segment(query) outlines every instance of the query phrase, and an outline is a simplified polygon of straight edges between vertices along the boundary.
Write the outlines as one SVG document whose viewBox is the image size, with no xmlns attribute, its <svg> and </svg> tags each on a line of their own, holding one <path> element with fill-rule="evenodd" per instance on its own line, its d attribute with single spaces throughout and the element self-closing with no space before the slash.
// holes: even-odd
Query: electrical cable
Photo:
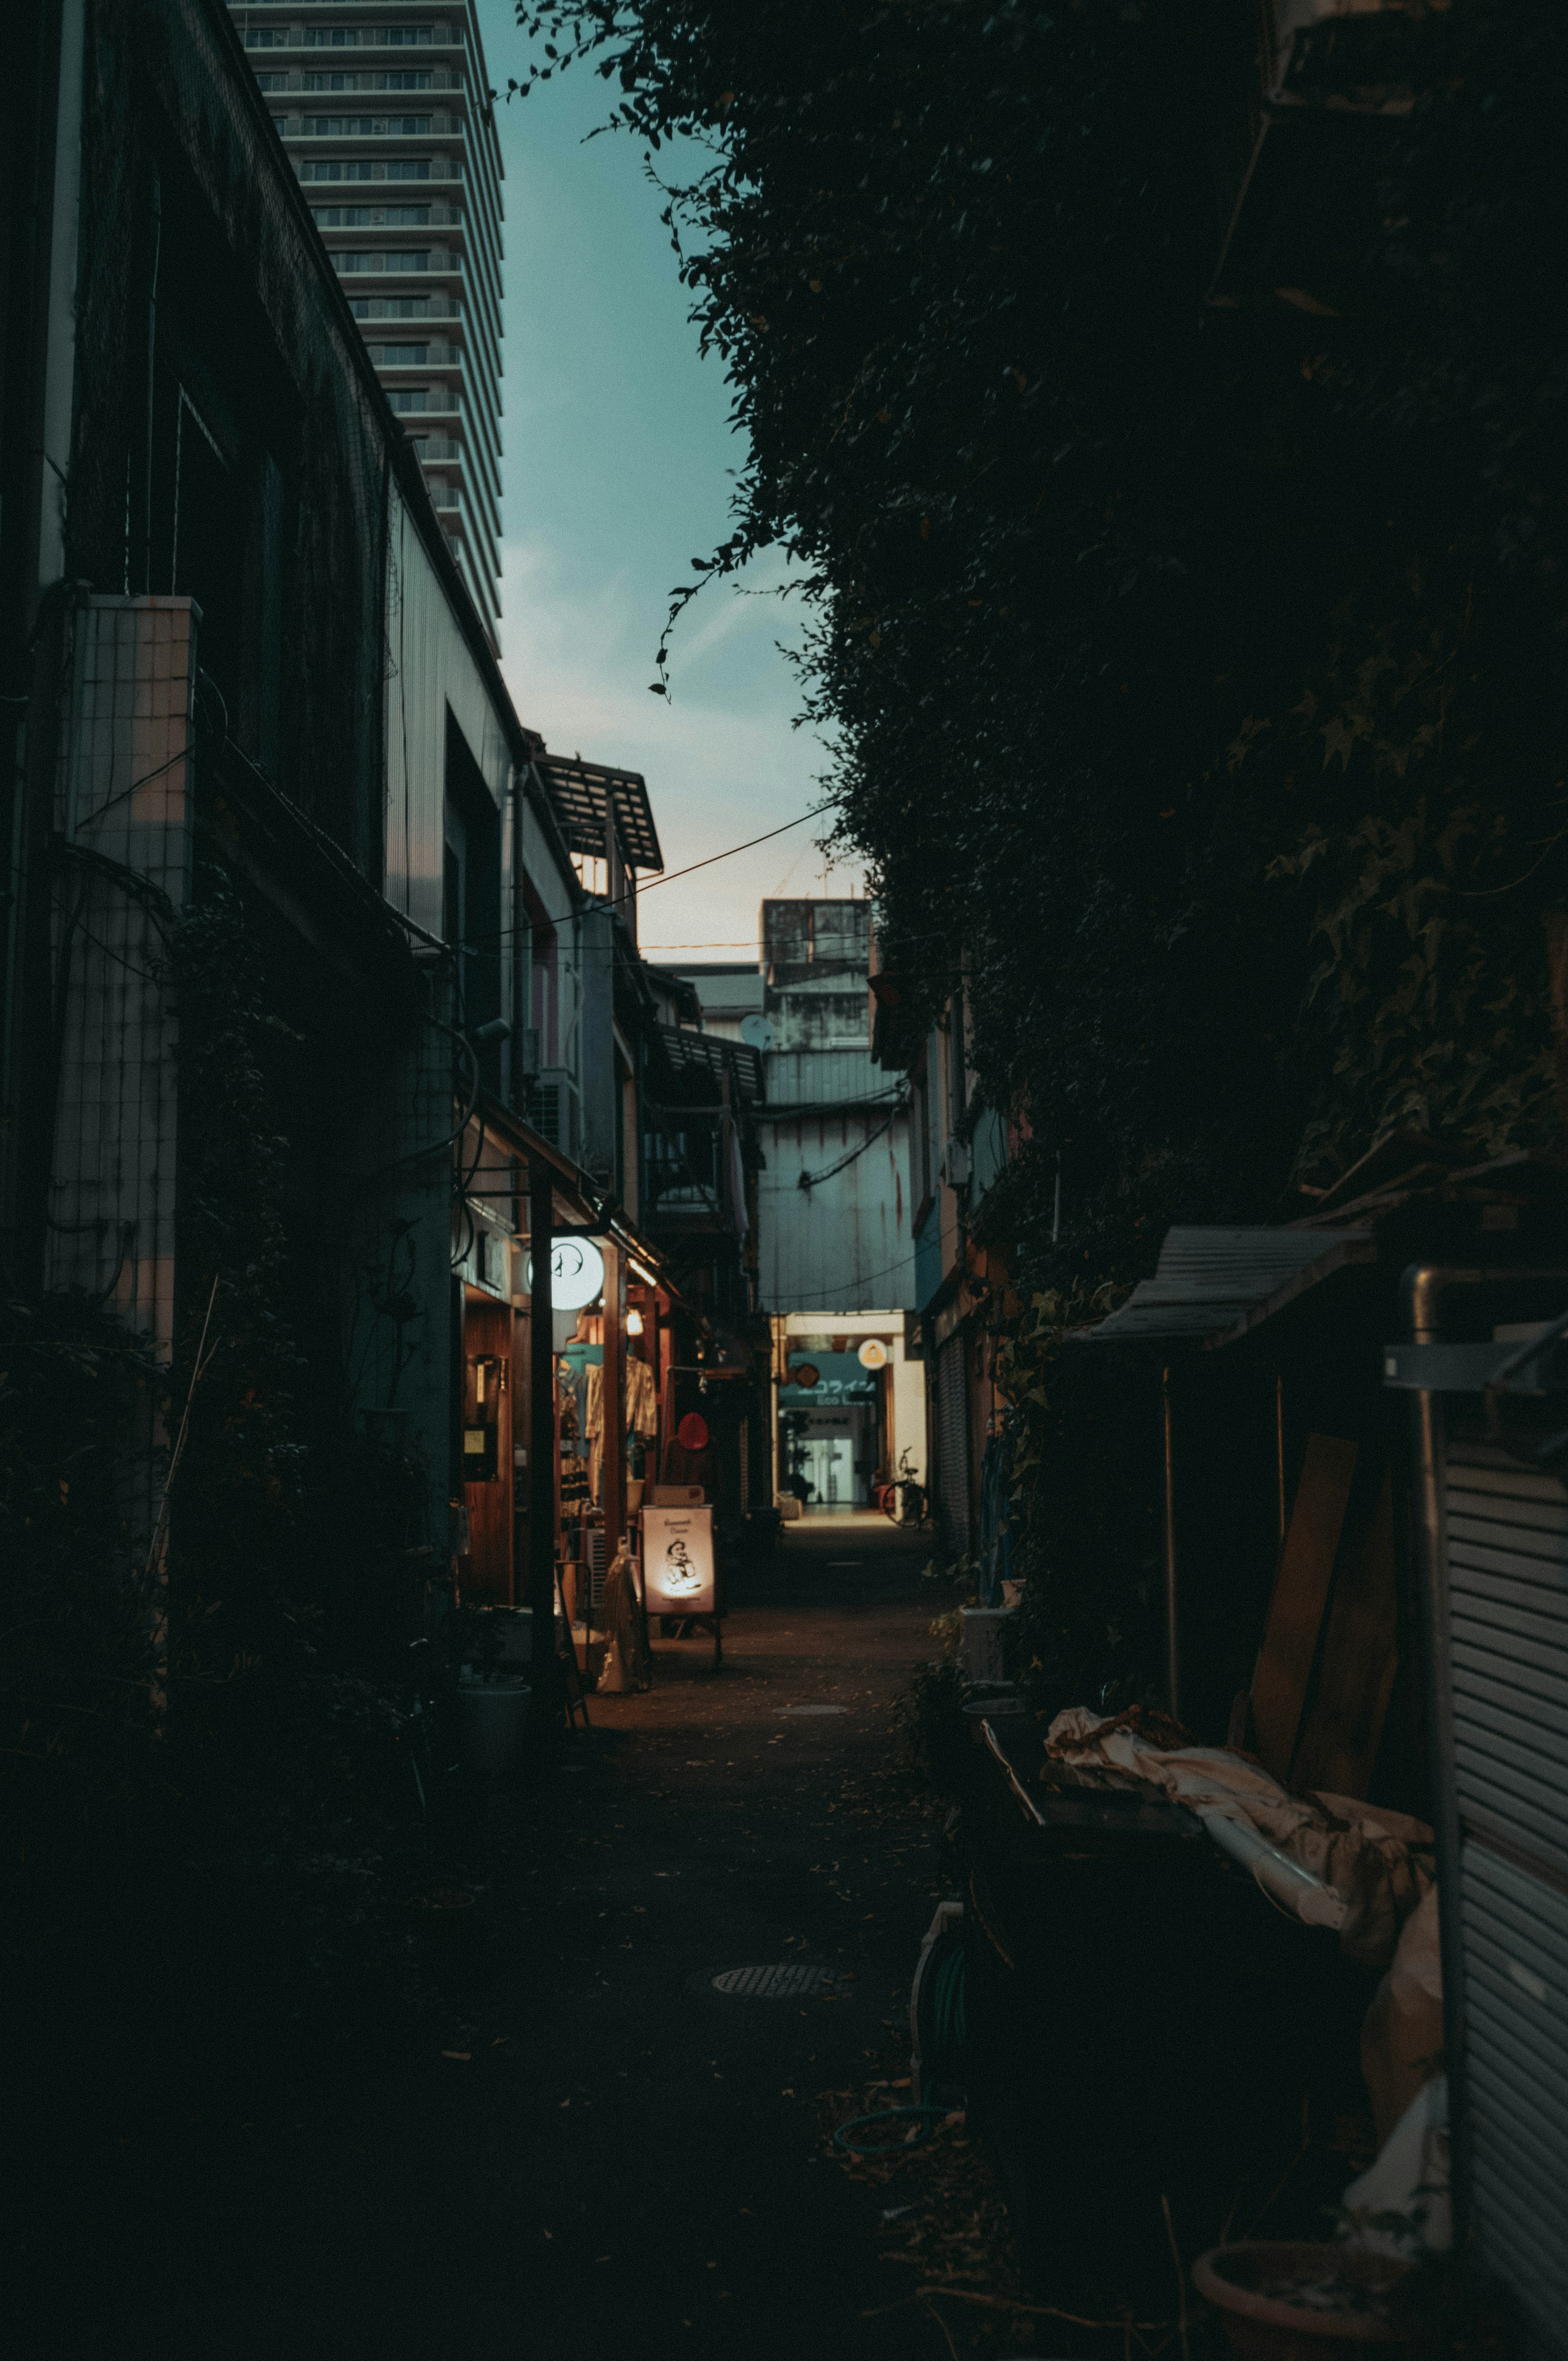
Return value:
<svg viewBox="0 0 1568 2361">
<path fill-rule="evenodd" d="M 889 1112 L 884 1121 L 880 1124 L 855 1148 L 850 1151 L 835 1164 L 822 1171 L 814 1174 L 803 1170 L 796 1183 L 798 1189 L 806 1191 L 837 1175 L 867 1151 L 871 1146 L 886 1134 L 899 1115 L 907 1111 L 908 1101 L 902 1101 Z"/>
<path fill-rule="evenodd" d="M 834 2144 L 855 2156 L 896 2155 L 934 2136 L 937 2129 L 953 2111 L 946 2106 L 902 2104 L 885 2110 L 850 2118 L 834 2131 Z M 923 2119 L 920 2129 L 912 2128 L 903 2140 L 883 2139 L 858 2142 L 846 2135 L 871 2125 L 892 2125 L 899 2119 Z"/>
<path fill-rule="evenodd" d="M 472 1084 L 467 1103 L 457 1127 L 442 1141 L 414 1149 L 363 1175 L 350 1177 L 355 1188 L 364 1188 L 409 1164 L 422 1160 L 428 1156 L 448 1151 L 463 1138 L 477 1102 L 480 1087 L 478 1058 L 466 1036 L 427 1011 L 423 1019 L 453 1038 L 467 1055 L 472 1073 Z"/>
<path fill-rule="evenodd" d="M 592 907 L 613 910 L 648 892 L 768 840 L 834 808 L 831 803 L 814 807 L 774 829 L 676 870 L 662 873 L 613 897 L 591 896 Z M 479 938 L 483 942 L 501 942 L 529 929 L 510 927 Z M 570 912 L 530 922 L 555 928 L 567 925 L 575 913 Z"/>
<path fill-rule="evenodd" d="M 966 1957 L 961 1936 L 949 1930 L 938 1943 L 930 1964 L 921 1981 L 917 2015 L 917 2047 L 920 2058 L 922 2088 L 930 2089 L 944 2085 L 963 2085 L 967 2055 Z"/>
</svg>

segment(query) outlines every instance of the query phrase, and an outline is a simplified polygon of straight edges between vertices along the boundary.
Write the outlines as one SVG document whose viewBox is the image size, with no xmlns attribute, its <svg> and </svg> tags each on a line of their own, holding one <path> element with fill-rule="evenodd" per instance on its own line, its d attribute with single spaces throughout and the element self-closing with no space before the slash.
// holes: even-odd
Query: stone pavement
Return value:
<svg viewBox="0 0 1568 2361">
<path fill-rule="evenodd" d="M 655 1644 L 656 1688 L 646 1697 L 589 1700 L 594 1727 L 530 1795 L 499 1809 L 466 1955 L 444 1978 L 444 2015 L 416 2048 L 345 2088 L 290 2099 L 272 2120 L 192 2135 L 188 2153 L 94 2199 L 115 2220 L 80 2225 L 80 2261 L 62 2275 L 49 2351 L 218 2361 L 220 2356 L 571 2356 L 594 2361 L 670 2355 L 700 2361 L 882 2361 L 943 2351 L 936 2330 L 910 2311 L 870 2317 L 909 2285 L 877 2259 L 878 2192 L 845 2180 L 817 2144 L 814 2093 L 863 2080 L 905 2044 L 908 1977 L 942 1881 L 938 1819 L 883 1782 L 890 1700 L 930 1642 L 917 1572 L 929 1550 L 873 1520 L 789 1532 L 773 1561 L 737 1578 L 720 1674 L 706 1639 Z M 829 1967 L 842 1980 L 836 1996 L 773 2000 L 720 1997 L 711 1982 L 723 1970 L 784 1963 Z"/>
</svg>

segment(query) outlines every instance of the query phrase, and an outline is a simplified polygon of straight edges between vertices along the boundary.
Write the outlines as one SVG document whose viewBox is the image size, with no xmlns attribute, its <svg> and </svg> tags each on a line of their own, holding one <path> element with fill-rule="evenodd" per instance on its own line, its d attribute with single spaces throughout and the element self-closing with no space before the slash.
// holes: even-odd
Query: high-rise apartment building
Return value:
<svg viewBox="0 0 1568 2361">
<path fill-rule="evenodd" d="M 419 452 L 439 517 L 493 642 L 499 617 L 502 166 L 475 0 L 230 0 L 231 12 L 392 404 Z"/>
</svg>

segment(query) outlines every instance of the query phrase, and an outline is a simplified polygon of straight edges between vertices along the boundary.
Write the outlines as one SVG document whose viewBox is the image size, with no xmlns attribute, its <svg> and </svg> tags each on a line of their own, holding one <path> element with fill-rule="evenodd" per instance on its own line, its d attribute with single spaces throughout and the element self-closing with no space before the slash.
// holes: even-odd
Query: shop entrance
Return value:
<svg viewBox="0 0 1568 2361">
<path fill-rule="evenodd" d="M 803 1428 L 799 1439 L 799 1472 L 808 1488 L 804 1499 L 806 1510 L 842 1510 L 872 1503 L 866 1448 L 866 1429 L 874 1420 L 874 1412 L 860 1406 L 834 1411 L 802 1412 Z M 870 1459 L 874 1463 L 874 1442 Z"/>
<path fill-rule="evenodd" d="M 464 1593 L 490 1605 L 505 1605 L 513 1600 L 513 1314 L 510 1306 L 470 1286 L 465 1288 L 463 1332 L 463 1391 L 461 1435 L 462 1497 L 468 1514 L 468 1552 L 459 1562 Z"/>
</svg>

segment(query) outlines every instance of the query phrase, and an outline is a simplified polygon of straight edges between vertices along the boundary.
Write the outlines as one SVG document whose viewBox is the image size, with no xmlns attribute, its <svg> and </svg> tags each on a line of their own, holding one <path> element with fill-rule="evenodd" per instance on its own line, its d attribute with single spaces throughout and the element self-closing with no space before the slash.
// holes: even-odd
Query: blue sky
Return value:
<svg viewBox="0 0 1568 2361">
<path fill-rule="evenodd" d="M 623 137 L 583 137 L 607 110 L 607 84 L 576 68 L 497 110 L 506 176 L 503 664 L 519 712 L 554 748 L 641 770 L 648 780 L 668 868 L 679 868 L 787 819 L 821 799 L 814 782 L 828 766 L 827 749 L 807 731 L 792 730 L 800 686 L 774 643 L 795 637 L 798 606 L 715 583 L 688 609 L 673 643 L 668 702 L 648 693 L 670 589 L 729 533 L 732 476 L 744 454 L 728 422 L 729 396 L 718 363 L 701 360 L 656 192 L 644 178 L 641 147 Z M 745 958 L 757 943 L 757 905 L 765 895 L 861 891 L 858 872 L 825 871 L 812 824 L 648 895 L 640 911 L 643 945 L 696 959 Z M 477 0 L 492 86 L 522 75 L 525 49 L 508 0 Z M 758 588 L 782 579 L 783 560 L 770 556 L 752 569 Z"/>
</svg>

